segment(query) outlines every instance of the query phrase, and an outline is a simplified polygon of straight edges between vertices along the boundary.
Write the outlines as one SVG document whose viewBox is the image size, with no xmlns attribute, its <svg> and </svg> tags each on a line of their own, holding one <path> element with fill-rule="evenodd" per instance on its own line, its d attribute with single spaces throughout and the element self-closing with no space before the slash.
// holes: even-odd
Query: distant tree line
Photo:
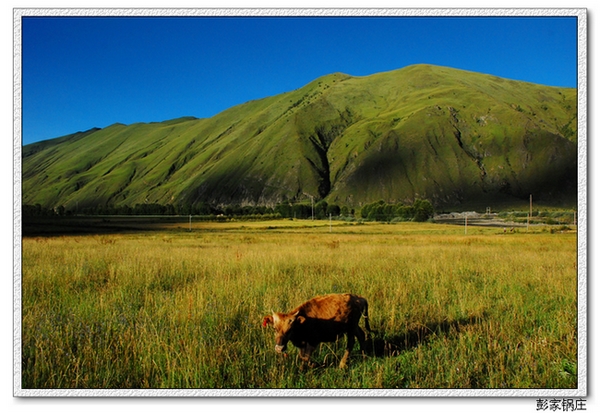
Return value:
<svg viewBox="0 0 600 413">
<path fill-rule="evenodd" d="M 293 203 L 280 203 L 275 206 L 274 212 L 279 214 L 284 218 L 289 218 L 308 219 L 306 218 L 323 219 L 331 217 L 349 216 L 347 217 L 354 216 L 354 211 L 345 206 L 341 207 L 335 204 L 328 204 L 326 201 L 322 200 L 313 204 L 307 204 L 301 203 L 297 204 Z"/>
<path fill-rule="evenodd" d="M 412 205 L 396 204 L 389 204 L 382 201 L 364 205 L 357 216 L 356 211 L 345 206 L 341 206 L 321 200 L 313 204 L 284 202 L 277 204 L 273 207 L 261 206 L 242 206 L 238 205 L 216 206 L 206 203 L 197 203 L 193 205 L 180 205 L 149 203 L 137 204 L 132 207 L 125 205 L 120 206 L 100 205 L 92 207 L 82 207 L 74 209 L 68 209 L 63 206 L 52 208 L 47 208 L 40 205 L 23 205 L 22 210 L 23 216 L 28 217 L 66 216 L 79 215 L 163 215 L 167 216 L 182 215 L 188 215 L 212 217 L 237 217 L 274 219 L 272 218 L 325 219 L 330 217 L 339 218 L 359 218 L 372 221 L 426 221 L 433 217 L 433 207 L 429 201 L 417 199 Z"/>
<path fill-rule="evenodd" d="M 400 221 L 410 221 L 423 222 L 428 220 L 434 216 L 434 208 L 429 200 L 416 199 L 412 205 L 406 205 L 401 203 L 389 204 L 381 200 L 373 203 L 364 205 L 360 212 L 361 218 L 372 221 L 381 221 L 385 222 Z"/>
<path fill-rule="evenodd" d="M 243 206 L 236 205 L 219 207 L 211 205 L 207 203 L 199 203 L 192 205 L 176 205 L 170 204 L 164 205 L 156 203 L 146 203 L 142 204 L 137 204 L 132 207 L 127 205 L 114 206 L 106 205 L 79 207 L 68 209 L 63 206 L 59 206 L 54 208 L 48 208 L 44 207 L 39 204 L 33 205 L 22 205 L 22 211 L 24 216 L 59 216 L 82 215 L 207 215 L 241 216 L 254 215 L 272 215 L 275 213 L 273 208 L 264 206 Z"/>
</svg>

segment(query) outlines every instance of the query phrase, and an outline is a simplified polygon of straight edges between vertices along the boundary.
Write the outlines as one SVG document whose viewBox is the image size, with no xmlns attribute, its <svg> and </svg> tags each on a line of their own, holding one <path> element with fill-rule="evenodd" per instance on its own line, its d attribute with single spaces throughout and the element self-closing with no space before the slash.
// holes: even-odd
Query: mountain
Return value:
<svg viewBox="0 0 600 413">
<path fill-rule="evenodd" d="M 432 65 L 416 65 L 360 78 L 339 73 L 324 76 L 294 91 L 241 104 L 205 120 L 188 117 L 157 123 L 118 124 L 23 146 L 22 204 L 40 204 L 45 207 L 64 206 L 68 209 L 102 205 L 131 206 L 140 203 L 187 205 L 202 203 L 221 205 L 271 205 L 281 202 L 310 202 L 311 198 L 356 208 L 375 201 L 411 203 L 415 198 L 428 199 L 438 208 L 522 202 L 532 194 L 537 202 L 575 206 L 577 195 L 577 89 L 550 87 Z"/>
</svg>

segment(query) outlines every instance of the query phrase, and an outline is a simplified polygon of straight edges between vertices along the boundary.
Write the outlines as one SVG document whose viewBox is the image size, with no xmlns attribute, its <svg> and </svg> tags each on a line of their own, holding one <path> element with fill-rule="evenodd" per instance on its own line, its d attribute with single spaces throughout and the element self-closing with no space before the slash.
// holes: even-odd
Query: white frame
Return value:
<svg viewBox="0 0 600 413">
<path fill-rule="evenodd" d="M 587 173 L 587 10 L 582 8 L 564 9 L 399 9 L 229 9 L 172 9 L 168 8 L 142 9 L 109 8 L 105 9 L 32 9 L 23 8 L 13 10 L 14 55 L 13 141 L 14 149 L 14 245 L 14 313 L 14 382 L 13 395 L 17 397 L 257 397 L 488 397 L 582 398 L 587 395 L 588 360 L 587 335 Z M 96 390 L 74 389 L 22 389 L 21 384 L 21 196 L 21 150 L 22 146 L 21 113 L 21 18 L 27 16 L 199 16 L 317 16 L 472 16 L 517 17 L 556 16 L 577 17 L 578 27 L 578 197 L 578 389 L 357 389 L 183 389 L 156 390 L 152 389 L 110 389 Z"/>
</svg>

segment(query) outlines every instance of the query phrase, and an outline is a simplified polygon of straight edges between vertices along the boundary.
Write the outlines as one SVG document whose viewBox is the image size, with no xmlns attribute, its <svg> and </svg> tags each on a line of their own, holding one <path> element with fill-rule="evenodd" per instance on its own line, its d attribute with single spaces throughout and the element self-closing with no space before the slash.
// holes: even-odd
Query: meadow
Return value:
<svg viewBox="0 0 600 413">
<path fill-rule="evenodd" d="M 461 226 L 424 223 L 350 223 L 302 220 L 283 220 L 264 222 L 195 222 L 190 232 L 186 224 L 166 223 L 159 230 L 100 234 L 24 237 L 22 241 L 22 389 L 115 389 L 152 388 L 219 389 L 314 388 L 549 389 L 577 388 L 577 235 L 575 231 L 552 231 L 544 224 L 506 234 L 499 228 L 470 228 L 467 236 Z M 338 369 L 345 338 L 333 344 L 323 344 L 313 357 L 318 367 L 304 368 L 291 345 L 288 358 L 274 352 L 274 330 L 260 326 L 263 316 L 274 311 L 287 311 L 315 295 L 334 292 L 352 292 L 368 298 L 372 336 L 366 356 L 361 354 L 356 343 L 348 369 Z"/>
</svg>

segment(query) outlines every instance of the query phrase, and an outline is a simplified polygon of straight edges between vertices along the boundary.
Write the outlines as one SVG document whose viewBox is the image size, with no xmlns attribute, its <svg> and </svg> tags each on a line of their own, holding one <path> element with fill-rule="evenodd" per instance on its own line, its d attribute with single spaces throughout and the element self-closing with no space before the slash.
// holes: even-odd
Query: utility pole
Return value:
<svg viewBox="0 0 600 413">
<path fill-rule="evenodd" d="M 190 213 L 189 218 L 189 230 L 191 233 L 192 229 L 192 216 Z"/>
<path fill-rule="evenodd" d="M 530 208 L 527 221 L 527 231 L 529 231 L 530 220 L 532 216 L 532 196 L 530 193 Z"/>
<path fill-rule="evenodd" d="M 330 212 L 329 222 L 330 220 L 329 224 L 330 222 L 330 234 L 332 231 L 332 215 Z"/>
<path fill-rule="evenodd" d="M 466 213 L 465 214 L 465 235 L 467 235 L 468 218 L 468 217 Z"/>
<path fill-rule="evenodd" d="M 314 198 L 315 197 L 311 196 L 311 214 L 312 218 L 310 219 L 314 220 Z"/>
</svg>

